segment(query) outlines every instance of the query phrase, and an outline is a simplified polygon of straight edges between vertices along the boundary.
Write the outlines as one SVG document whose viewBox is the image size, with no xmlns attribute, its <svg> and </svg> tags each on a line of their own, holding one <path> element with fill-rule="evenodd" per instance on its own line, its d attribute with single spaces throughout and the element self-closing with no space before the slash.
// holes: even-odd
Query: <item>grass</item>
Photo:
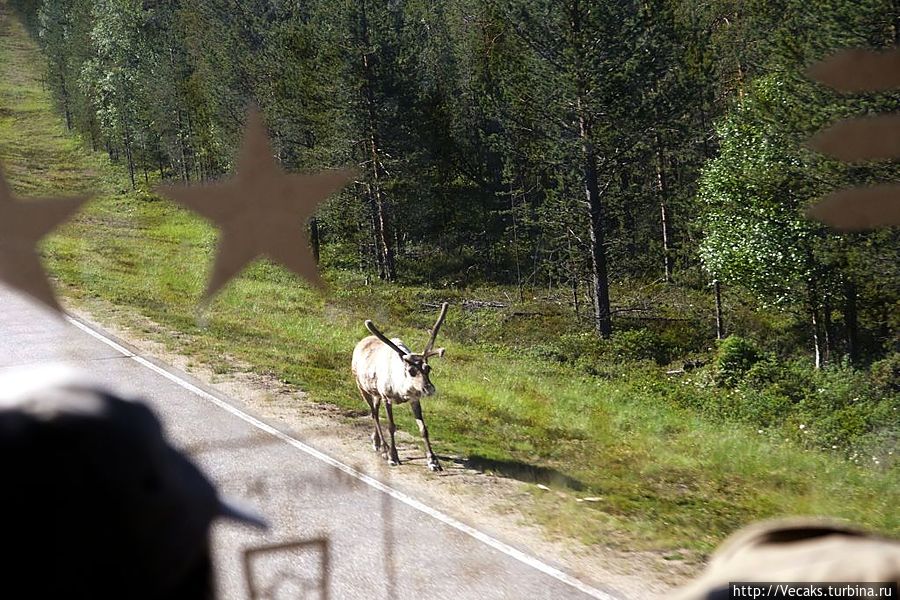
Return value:
<svg viewBox="0 0 900 600">
<path fill-rule="evenodd" d="M 895 462 L 881 469 L 858 467 L 837 455 L 810 451 L 774 435 L 760 435 L 754 428 L 705 419 L 672 397 L 693 391 L 673 384 L 653 364 L 623 364 L 595 376 L 556 361 L 541 348 L 556 341 L 547 332 L 572 332 L 564 308 L 542 305 L 540 317 L 517 316 L 514 310 L 465 310 L 455 304 L 441 335 L 448 356 L 434 366 L 439 395 L 424 406 L 437 453 L 458 453 L 499 472 L 543 482 L 568 494 L 544 494 L 535 485 L 533 502 L 517 508 L 558 535 L 628 549 L 708 552 L 729 533 L 752 520 L 782 514 L 816 514 L 843 517 L 889 534 L 899 534 L 900 480 Z M 225 290 L 201 321 L 196 311 L 215 244 L 216 232 L 200 219 L 146 192 L 127 190 L 127 174 L 68 134 L 40 79 L 41 56 L 20 25 L 5 15 L 0 22 L 0 156 L 14 190 L 21 195 L 76 193 L 92 189 L 100 194 L 80 215 L 49 238 L 43 247 L 47 266 L 70 301 L 89 305 L 96 299 L 116 306 L 116 318 L 130 324 L 152 320 L 178 335 L 147 331 L 173 349 L 226 373 L 241 364 L 307 391 L 312 398 L 361 416 L 364 410 L 349 375 L 349 357 L 355 342 L 364 335 L 363 318 L 370 318 L 414 346 L 422 345 L 435 311 L 424 304 L 475 297 L 501 297 L 512 292 L 499 288 L 462 291 L 366 284 L 362 275 L 333 269 L 324 273 L 331 290 L 326 296 L 312 291 L 278 267 L 258 262 Z M 407 410 L 400 410 L 399 427 L 411 432 L 417 430 Z M 585 495 L 600 498 L 594 502 L 576 502 Z"/>
</svg>

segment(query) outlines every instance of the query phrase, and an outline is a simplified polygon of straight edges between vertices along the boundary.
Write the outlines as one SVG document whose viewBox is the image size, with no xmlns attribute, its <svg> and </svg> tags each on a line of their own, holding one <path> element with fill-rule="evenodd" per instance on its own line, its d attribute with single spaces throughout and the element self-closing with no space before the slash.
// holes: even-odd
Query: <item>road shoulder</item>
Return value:
<svg viewBox="0 0 900 600">
<path fill-rule="evenodd" d="M 363 412 L 352 414 L 337 407 L 313 401 L 305 394 L 270 377 L 255 373 L 232 360 L 233 371 L 224 374 L 216 372 L 192 358 L 171 349 L 162 340 L 172 340 L 184 334 L 169 331 L 148 319 L 134 315 L 101 301 L 91 300 L 77 305 L 67 302 L 66 309 L 76 318 L 97 325 L 154 361 L 188 373 L 199 382 L 234 400 L 239 407 L 341 461 L 469 525 L 526 551 L 588 583 L 608 586 L 633 598 L 665 598 L 671 590 L 694 574 L 697 567 L 680 561 L 666 560 L 659 554 L 647 552 L 623 552 L 608 548 L 584 545 L 575 540 L 550 539 L 540 527 L 527 521 L 520 509 L 532 501 L 533 495 L 562 493 L 511 479 L 467 468 L 459 456 L 444 456 L 445 473 L 438 475 L 427 470 L 425 456 L 419 439 L 404 431 L 397 431 L 398 447 L 403 463 L 399 468 L 389 468 L 371 449 L 369 442 L 370 420 Z"/>
</svg>

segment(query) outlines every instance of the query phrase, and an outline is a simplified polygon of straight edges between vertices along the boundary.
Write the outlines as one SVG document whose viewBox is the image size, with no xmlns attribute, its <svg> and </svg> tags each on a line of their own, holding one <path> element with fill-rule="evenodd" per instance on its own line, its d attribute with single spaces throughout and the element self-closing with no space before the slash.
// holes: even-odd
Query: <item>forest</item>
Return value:
<svg viewBox="0 0 900 600">
<path fill-rule="evenodd" d="M 222 373 L 249 367 L 351 412 L 362 408 L 348 374 L 349 356 L 367 317 L 407 338 L 431 324 L 442 301 L 453 305 L 441 335 L 449 356 L 436 370 L 439 399 L 427 408 L 437 451 L 463 454 L 473 464 L 565 475 L 549 483 L 604 497 L 592 513 L 571 501 L 547 500 L 530 514 L 557 533 L 608 543 L 610 530 L 635 547 L 710 549 L 736 526 L 771 514 L 809 513 L 845 516 L 885 532 L 896 533 L 900 370 L 900 234 L 896 228 L 842 234 L 806 217 L 804 212 L 833 190 L 900 180 L 899 161 L 844 163 L 809 149 L 811 137 L 838 120 L 900 110 L 900 91 L 843 95 L 811 79 L 808 67 L 840 48 L 895 48 L 900 32 L 898 0 L 745 0 L 592 2 L 577 0 L 9 0 L 40 47 L 41 93 L 53 95 L 45 114 L 0 83 L 0 144 L 21 154 L 10 179 L 24 191 L 97 191 L 102 198 L 44 249 L 49 268 L 70 298 L 118 316 L 132 310 L 142 332 Z M 230 174 L 249 105 L 263 112 L 279 159 L 291 173 L 352 166 L 358 176 L 308 223 L 311 246 L 333 293 L 323 298 L 271 265 L 257 264 L 216 301 L 205 324 L 198 324 L 194 304 L 215 237 L 203 224 L 149 192 L 156 183 L 210 181 Z M 22 42 L 0 39 L 0 54 L 21 52 Z M 65 127 L 64 141 L 46 132 Z"/>
<path fill-rule="evenodd" d="M 898 94 L 841 96 L 810 80 L 806 68 L 838 47 L 884 48 L 897 44 L 899 14 L 895 0 L 828 2 L 721 0 L 700 3 L 665 0 L 596 3 L 579 0 L 325 1 L 15 0 L 49 57 L 47 79 L 69 128 L 128 167 L 132 187 L 151 178 L 205 180 L 227 174 L 247 105 L 257 103 L 266 114 L 282 164 L 294 172 L 350 164 L 359 169 L 357 182 L 310 223 L 312 243 L 326 266 L 362 270 L 384 280 L 461 287 L 485 282 L 514 285 L 520 296 L 537 287 L 567 291 L 575 314 L 603 338 L 612 335 L 621 306 L 610 292 L 610 281 L 659 281 L 693 289 L 739 287 L 760 310 L 786 311 L 802 324 L 817 367 L 831 361 L 879 358 L 897 348 L 898 252 L 897 231 L 839 235 L 803 218 L 803 209 L 828 192 L 848 185 L 897 179 L 897 163 L 844 165 L 805 148 L 804 141 L 837 118 L 895 110 Z"/>
</svg>

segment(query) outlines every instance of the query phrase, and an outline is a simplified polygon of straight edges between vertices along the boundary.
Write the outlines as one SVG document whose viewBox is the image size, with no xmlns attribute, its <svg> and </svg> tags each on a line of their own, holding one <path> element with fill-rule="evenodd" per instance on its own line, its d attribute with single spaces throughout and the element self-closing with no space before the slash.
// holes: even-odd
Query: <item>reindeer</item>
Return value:
<svg viewBox="0 0 900 600">
<path fill-rule="evenodd" d="M 390 339 L 380 332 L 370 320 L 365 320 L 365 326 L 373 335 L 361 340 L 354 349 L 352 360 L 352 369 L 360 393 L 369 406 L 374 423 L 374 431 L 371 436 L 374 449 L 380 452 L 390 465 L 395 466 L 400 463 L 395 444 L 395 425 L 393 415 L 393 405 L 409 402 L 425 445 L 429 470 L 441 472 L 442 468 L 433 452 L 424 420 L 420 400 L 424 396 L 432 396 L 436 389 L 429 379 L 431 367 L 427 363 L 432 356 L 444 357 L 444 348 L 433 349 L 435 339 L 447 313 L 448 304 L 444 303 L 434 327 L 429 331 L 430 337 L 422 353 L 415 354 L 398 338 Z M 387 449 L 379 418 L 380 406 L 383 401 L 388 419 L 388 429 L 390 436 L 390 445 Z"/>
</svg>

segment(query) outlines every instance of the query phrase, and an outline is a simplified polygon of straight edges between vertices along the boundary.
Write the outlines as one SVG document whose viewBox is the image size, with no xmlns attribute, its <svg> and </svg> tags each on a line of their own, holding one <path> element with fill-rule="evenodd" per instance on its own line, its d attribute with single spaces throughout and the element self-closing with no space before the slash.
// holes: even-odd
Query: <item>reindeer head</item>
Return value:
<svg viewBox="0 0 900 600">
<path fill-rule="evenodd" d="M 404 396 L 413 397 L 432 396 L 435 392 L 435 388 L 430 379 L 431 368 L 428 363 L 429 359 L 434 356 L 444 357 L 445 348 L 434 349 L 434 342 L 448 310 L 448 303 L 443 303 L 440 314 L 433 328 L 429 330 L 430 337 L 422 353 L 418 354 L 409 352 L 407 348 L 399 346 L 377 329 L 371 320 L 366 320 L 365 324 L 368 330 L 399 355 L 404 364 L 404 382 L 395 382 Z"/>
</svg>

